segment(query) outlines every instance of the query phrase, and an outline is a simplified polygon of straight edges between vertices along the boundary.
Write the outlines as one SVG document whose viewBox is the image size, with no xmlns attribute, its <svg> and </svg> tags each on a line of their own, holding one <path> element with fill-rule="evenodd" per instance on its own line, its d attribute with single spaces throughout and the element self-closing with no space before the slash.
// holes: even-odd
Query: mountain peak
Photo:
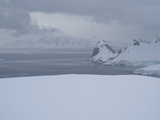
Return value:
<svg viewBox="0 0 160 120">
<path fill-rule="evenodd" d="M 97 44 L 101 44 L 102 45 L 107 43 L 102 39 L 101 41 L 100 39 L 97 43 Z"/>
<path fill-rule="evenodd" d="M 111 59 L 117 55 L 110 45 L 109 45 L 103 40 L 99 40 L 97 43 L 97 44 L 93 51 L 91 58 L 92 61 L 99 62 L 97 63 L 103 62 L 107 60 Z M 102 54 L 107 56 L 107 58 L 103 59 L 98 57 L 102 55 Z"/>
<path fill-rule="evenodd" d="M 139 46 L 140 44 L 140 40 L 135 40 L 134 38 L 133 42 L 133 46 Z"/>
<path fill-rule="evenodd" d="M 99 40 L 97 44 L 96 48 L 104 48 L 102 47 L 106 48 L 113 53 L 115 53 L 115 52 L 110 45 L 107 44 L 105 40 L 104 42 L 103 38 L 102 40 Z"/>
</svg>

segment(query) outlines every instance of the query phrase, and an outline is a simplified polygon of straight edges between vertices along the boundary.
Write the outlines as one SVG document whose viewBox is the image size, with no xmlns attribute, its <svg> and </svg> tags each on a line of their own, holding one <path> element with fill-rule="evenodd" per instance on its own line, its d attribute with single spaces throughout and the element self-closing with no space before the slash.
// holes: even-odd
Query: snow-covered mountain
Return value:
<svg viewBox="0 0 160 120">
<path fill-rule="evenodd" d="M 159 53 L 160 49 L 160 39 L 158 39 L 158 40 L 150 42 L 146 42 L 141 40 L 134 40 L 132 44 L 128 47 L 120 49 L 118 53 L 114 53 L 113 50 L 108 48 L 107 46 L 110 46 L 104 41 L 99 41 L 97 45 L 93 52 L 92 58 L 89 60 L 93 60 L 91 61 L 101 63 L 104 65 L 111 65 L 130 66 L 136 66 L 143 67 L 150 66 L 146 68 L 141 68 L 137 70 L 134 71 L 134 73 L 146 75 L 153 75 L 160 76 L 160 64 L 159 66 L 160 61 L 160 57 Z"/>
<path fill-rule="evenodd" d="M 92 54 L 91 60 L 95 62 L 101 61 L 101 63 L 109 65 L 119 65 L 136 66 L 146 66 L 158 63 L 160 62 L 160 57 L 159 53 L 160 49 L 160 41 L 148 42 L 147 42 L 140 40 L 134 40 L 132 44 L 128 47 L 120 49 L 117 54 L 105 41 L 102 40 L 98 42 L 97 45 L 93 51 L 93 56 Z"/>
<path fill-rule="evenodd" d="M 132 44 L 127 48 L 126 48 L 113 60 L 109 63 L 109 62 L 105 64 L 123 65 L 132 66 L 146 66 L 156 64 L 160 62 L 160 57 L 159 53 L 160 49 L 160 42 L 147 42 L 140 40 L 134 40 Z"/>
<path fill-rule="evenodd" d="M 44 30 L 43 30 L 36 33 L 20 35 L 14 34 L 10 34 L 5 36 L 4 34 L 2 35 L 0 35 L 0 48 L 14 48 L 19 49 L 36 48 L 93 48 L 94 44 L 95 44 L 94 41 L 83 39 L 78 40 L 70 36 L 64 34 L 64 33 L 60 31 Z"/>
<path fill-rule="evenodd" d="M 104 40 L 100 40 L 100 42 L 99 40 L 96 46 L 93 51 L 93 53 L 90 59 L 92 61 L 98 63 L 102 63 L 110 61 L 116 57 L 117 55 L 117 53 L 113 50 L 111 46 L 108 45 Z"/>
</svg>

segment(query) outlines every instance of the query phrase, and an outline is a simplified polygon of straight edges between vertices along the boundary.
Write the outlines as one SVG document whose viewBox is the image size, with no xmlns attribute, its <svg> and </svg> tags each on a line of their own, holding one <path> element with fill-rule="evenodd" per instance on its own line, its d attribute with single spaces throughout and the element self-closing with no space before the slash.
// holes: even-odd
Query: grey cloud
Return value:
<svg viewBox="0 0 160 120">
<path fill-rule="evenodd" d="M 160 20 L 160 17 L 157 15 L 160 14 L 160 1 L 158 0 L 147 1 L 145 0 L 131 0 L 133 1 L 127 0 L 30 0 L 32 1 L 26 0 L 11 0 L 12 3 L 21 6 L 28 11 L 32 12 L 36 11 L 47 12 L 54 12 L 67 13 L 72 14 L 85 15 L 93 17 L 95 21 L 100 22 L 104 22 L 104 23 L 112 21 L 117 21 L 122 24 L 134 24 L 147 26 L 148 25 L 153 25 L 160 24 L 156 23 Z"/>
<path fill-rule="evenodd" d="M 0 22 L 0 26 L 9 28 L 29 31 L 33 26 L 30 19 L 29 12 L 37 12 L 58 13 L 63 13 L 81 15 L 86 16 L 90 16 L 92 17 L 94 21 L 98 22 L 107 23 L 114 21 L 115 21 L 122 25 L 132 25 L 143 28 L 143 30 L 147 29 L 160 30 L 160 23 L 159 25 L 160 18 L 159 13 L 160 15 L 160 1 L 158 0 L 148 0 L 150 1 L 142 0 L 9 0 L 10 6 L 8 7 L 11 12 L 10 16 L 6 17 L 6 19 L 4 13 L 1 12 L 0 17 L 2 19 Z M 2 4 L 0 7 L 4 7 Z"/>
<path fill-rule="evenodd" d="M 30 31 L 35 28 L 36 28 L 36 25 L 33 25 L 30 17 L 29 13 L 21 8 L 22 7 L 14 6 L 12 4 L 2 1 L 0 1 L 0 28 L 5 29 L 10 29 L 18 31 L 20 33 L 26 33 Z"/>
</svg>

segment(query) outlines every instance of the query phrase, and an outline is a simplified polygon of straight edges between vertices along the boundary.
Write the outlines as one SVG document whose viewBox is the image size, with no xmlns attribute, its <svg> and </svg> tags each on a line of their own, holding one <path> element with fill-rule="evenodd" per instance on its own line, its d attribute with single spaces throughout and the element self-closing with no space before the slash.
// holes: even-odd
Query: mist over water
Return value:
<svg viewBox="0 0 160 120">
<path fill-rule="evenodd" d="M 91 50 L 71 49 L 60 50 L 56 50 L 52 49 L 54 50 L 40 51 L 30 51 L 6 52 L 2 52 L 1 50 L 0 57 L 0 58 L 4 60 L 0 62 L 0 78 L 9 77 L 13 77 L 34 76 L 51 75 L 72 74 L 90 74 L 109 75 L 120 75 L 133 74 L 131 73 L 134 68 L 129 67 L 125 67 L 105 66 L 97 65 L 89 61 L 90 55 L 91 57 L 92 52 Z"/>
</svg>

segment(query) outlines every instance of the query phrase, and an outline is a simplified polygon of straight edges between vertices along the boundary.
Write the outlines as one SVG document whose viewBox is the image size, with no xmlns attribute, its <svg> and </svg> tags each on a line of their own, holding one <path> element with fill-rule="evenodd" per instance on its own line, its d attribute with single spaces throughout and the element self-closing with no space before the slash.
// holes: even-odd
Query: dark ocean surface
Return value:
<svg viewBox="0 0 160 120">
<path fill-rule="evenodd" d="M 3 59 L 0 63 L 0 78 L 13 77 L 35 76 L 50 75 L 73 74 L 94 74 L 99 75 L 125 75 L 132 74 L 132 71 L 136 68 L 131 67 L 117 66 L 106 66 L 98 65 L 89 61 L 90 56 L 92 55 L 92 51 L 88 50 L 78 50 L 74 49 L 72 50 L 59 50 L 39 51 L 34 52 L 24 51 L 13 52 L 9 51 L 5 52 L 0 51 L 0 58 Z"/>
</svg>

